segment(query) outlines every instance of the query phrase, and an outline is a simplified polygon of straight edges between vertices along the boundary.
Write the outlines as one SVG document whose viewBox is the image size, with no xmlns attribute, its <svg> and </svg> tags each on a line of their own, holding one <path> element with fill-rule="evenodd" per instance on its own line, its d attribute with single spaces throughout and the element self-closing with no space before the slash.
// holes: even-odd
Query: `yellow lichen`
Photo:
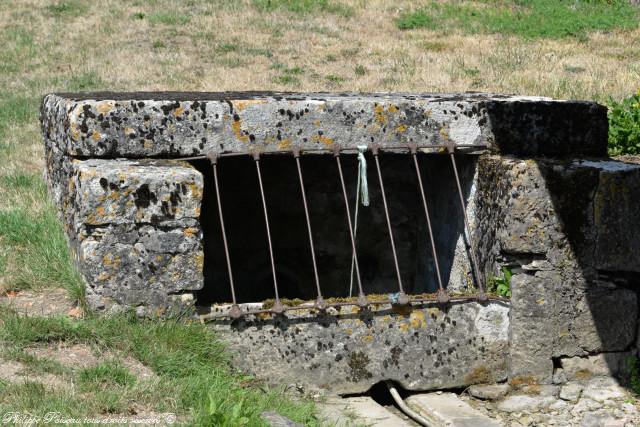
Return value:
<svg viewBox="0 0 640 427">
<path fill-rule="evenodd" d="M 98 142 L 101 138 L 101 133 L 95 130 L 92 132 L 92 136 L 91 136 L 94 142 Z"/>
<path fill-rule="evenodd" d="M 246 135 L 242 134 L 241 121 L 239 120 L 233 120 L 232 125 L 232 129 L 237 139 L 245 143 L 249 141 L 249 137 Z"/>
<path fill-rule="evenodd" d="M 292 142 L 291 141 L 289 138 L 285 138 L 278 143 L 278 148 L 281 149 L 285 149 L 289 148 Z"/>
<path fill-rule="evenodd" d="M 177 117 L 183 114 L 185 110 L 183 106 L 179 106 L 178 108 L 173 111 L 174 118 L 175 117 Z"/>
<path fill-rule="evenodd" d="M 101 101 L 96 104 L 96 110 L 101 114 L 106 114 L 110 112 L 113 109 L 114 105 L 113 101 Z"/>
</svg>

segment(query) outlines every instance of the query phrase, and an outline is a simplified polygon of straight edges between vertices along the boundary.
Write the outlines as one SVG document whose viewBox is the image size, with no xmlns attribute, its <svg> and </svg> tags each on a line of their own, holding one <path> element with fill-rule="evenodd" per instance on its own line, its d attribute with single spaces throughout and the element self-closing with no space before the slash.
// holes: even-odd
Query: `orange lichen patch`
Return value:
<svg viewBox="0 0 640 427">
<path fill-rule="evenodd" d="M 292 142 L 289 138 L 285 138 L 278 143 L 278 148 L 281 149 L 286 149 L 290 147 L 292 143 Z"/>
<path fill-rule="evenodd" d="M 409 324 L 405 322 L 399 324 L 399 329 L 400 329 L 404 332 L 408 332 L 409 328 Z"/>
<path fill-rule="evenodd" d="M 96 110 L 101 114 L 106 114 L 110 112 L 113 109 L 114 105 L 113 101 L 101 101 L 96 104 Z"/>
<path fill-rule="evenodd" d="M 194 227 L 188 227 L 183 230 L 183 234 L 187 237 L 191 237 L 196 235 L 198 231 L 198 229 Z"/>
<path fill-rule="evenodd" d="M 315 142 L 320 142 L 326 145 L 326 146 L 330 146 L 333 144 L 334 140 L 335 139 L 324 136 L 320 135 L 316 135 L 312 137 L 312 141 Z"/>
<path fill-rule="evenodd" d="M 189 189 L 191 193 L 192 197 L 197 198 L 195 199 L 200 199 L 202 195 L 202 192 L 201 187 L 194 183 L 188 183 L 187 186 Z"/>
<path fill-rule="evenodd" d="M 374 108 L 374 115 L 376 120 L 381 124 L 382 124 L 386 123 L 387 119 L 387 118 L 384 111 L 384 107 L 381 105 L 376 105 Z"/>
<path fill-rule="evenodd" d="M 396 132 L 399 133 L 403 133 L 407 130 L 407 126 L 405 124 L 401 124 L 396 128 Z"/>
<path fill-rule="evenodd" d="M 396 105 L 390 104 L 387 110 L 387 111 L 391 113 L 395 113 L 399 111 L 399 110 Z"/>
<path fill-rule="evenodd" d="M 464 379 L 465 383 L 470 384 L 482 384 L 491 383 L 493 379 L 490 370 L 485 366 L 480 366 L 473 369 L 470 373 L 466 375 Z"/>
<path fill-rule="evenodd" d="M 100 140 L 101 136 L 100 132 L 99 132 L 95 130 L 92 133 L 91 137 L 94 142 L 98 142 Z"/>
<path fill-rule="evenodd" d="M 107 254 L 103 256 L 102 264 L 106 266 L 111 266 L 116 268 L 120 266 L 121 262 L 121 260 L 119 256 L 110 254 Z"/>
<path fill-rule="evenodd" d="M 249 138 L 248 136 L 242 133 L 241 122 L 240 120 L 233 120 L 232 125 L 232 129 L 236 137 L 236 138 L 242 142 L 248 142 Z"/>
<path fill-rule="evenodd" d="M 107 215 L 104 207 L 102 206 L 98 206 L 96 209 L 96 213 L 101 216 Z"/>
<path fill-rule="evenodd" d="M 259 99 L 256 99 L 252 100 L 235 100 L 231 101 L 232 104 L 234 108 L 238 111 L 243 111 L 247 106 L 259 104 L 264 104 L 268 101 L 267 100 Z"/>
<path fill-rule="evenodd" d="M 514 387 L 519 387 L 527 385 L 532 385 L 537 384 L 537 383 L 536 379 L 532 376 L 518 376 L 514 377 L 509 380 L 509 384 Z"/>
<path fill-rule="evenodd" d="M 173 111 L 174 118 L 175 117 L 177 117 L 183 114 L 185 110 L 183 106 L 179 106 L 178 108 Z"/>
<path fill-rule="evenodd" d="M 319 127 L 321 125 L 321 121 L 319 119 L 315 119 L 317 120 L 314 120 L 313 124 L 317 127 Z"/>
<path fill-rule="evenodd" d="M 347 328 L 346 330 L 345 328 L 345 333 L 349 335 L 351 335 L 353 332 L 352 328 Z"/>
</svg>

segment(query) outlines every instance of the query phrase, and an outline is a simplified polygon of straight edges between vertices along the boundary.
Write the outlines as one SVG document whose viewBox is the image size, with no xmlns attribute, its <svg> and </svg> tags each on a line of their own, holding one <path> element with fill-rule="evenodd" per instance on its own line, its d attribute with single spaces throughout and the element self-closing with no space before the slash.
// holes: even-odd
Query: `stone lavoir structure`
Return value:
<svg viewBox="0 0 640 427">
<path fill-rule="evenodd" d="M 356 394 L 383 380 L 392 380 L 409 390 L 426 390 L 500 381 L 555 383 L 590 375 L 621 373 L 628 357 L 636 353 L 640 262 L 640 165 L 607 159 L 607 109 L 595 103 L 479 94 L 109 93 L 48 94 L 43 101 L 41 118 L 47 165 L 46 178 L 87 290 L 87 302 L 96 309 L 133 308 L 142 316 L 197 309 L 226 340 L 239 367 L 266 379 Z M 513 273 L 509 299 L 488 292 L 505 267 Z M 368 183 L 369 206 L 355 201 Z"/>
</svg>

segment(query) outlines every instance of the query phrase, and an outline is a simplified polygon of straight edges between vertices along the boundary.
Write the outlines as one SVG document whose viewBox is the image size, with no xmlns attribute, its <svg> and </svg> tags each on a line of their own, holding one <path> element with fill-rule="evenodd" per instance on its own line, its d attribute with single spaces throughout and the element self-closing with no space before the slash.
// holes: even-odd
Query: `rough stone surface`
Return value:
<svg viewBox="0 0 640 427">
<path fill-rule="evenodd" d="M 561 399 L 572 402 L 577 402 L 583 390 L 583 386 L 579 384 L 567 384 L 561 388 L 559 396 Z"/>
<path fill-rule="evenodd" d="M 318 408 L 321 425 L 335 427 L 357 427 L 365 425 L 375 427 L 411 427 L 416 426 L 405 415 L 392 406 L 383 406 L 367 396 L 347 397 L 349 398 L 330 397 L 317 405 Z"/>
<path fill-rule="evenodd" d="M 455 393 L 430 393 L 413 395 L 406 399 L 406 403 L 414 409 L 427 420 L 432 422 L 433 427 L 500 427 L 500 424 L 476 410 L 463 401 Z"/>
<path fill-rule="evenodd" d="M 605 107 L 590 102 L 556 101 L 546 98 L 521 97 L 481 94 L 357 94 L 217 93 L 90 93 L 86 94 L 50 94 L 43 99 L 42 126 L 44 135 L 56 145 L 56 149 L 69 155 L 101 157 L 184 156 L 203 154 L 212 149 L 222 152 L 258 149 L 269 152 L 284 150 L 294 145 L 307 149 L 329 148 L 334 144 L 353 148 L 362 143 L 399 146 L 412 142 L 428 145 L 441 144 L 449 140 L 459 144 L 488 144 L 504 153 L 522 154 L 579 155 L 606 156 L 607 126 Z"/>
<path fill-rule="evenodd" d="M 295 422 L 286 417 L 283 416 L 275 412 L 266 411 L 261 414 L 262 419 L 266 422 L 268 426 L 273 427 L 303 427 L 303 425 Z"/>
<path fill-rule="evenodd" d="M 384 380 L 394 380 L 407 390 L 422 390 L 456 387 L 476 383 L 499 381 L 505 378 L 506 368 L 504 353 L 507 349 L 508 307 L 494 302 L 485 307 L 476 303 L 453 304 L 446 312 L 435 307 L 415 308 L 409 313 L 400 314 L 388 309 L 366 313 L 345 309 L 341 315 L 297 318 L 254 319 L 227 324 L 216 323 L 212 326 L 227 342 L 236 366 L 266 380 L 299 384 L 307 388 L 323 388 L 340 394 L 365 392 L 374 384 Z"/>
<path fill-rule="evenodd" d="M 553 359 L 598 353 L 624 351 L 634 342 L 639 304 L 635 292 L 629 288 L 636 286 L 637 259 L 629 255 L 635 252 L 636 234 L 640 228 L 635 223 L 637 215 L 632 215 L 640 202 L 637 185 L 633 185 L 640 177 L 640 165 L 611 161 L 588 161 L 545 159 L 518 159 L 494 156 L 484 156 L 479 160 L 476 216 L 479 220 L 476 241 L 481 243 L 480 256 L 488 274 L 495 274 L 501 266 L 509 266 L 514 274 L 511 283 L 512 290 L 510 378 L 529 377 L 539 382 L 551 382 L 553 375 Z M 622 248 L 612 255 L 615 261 L 598 254 L 598 247 L 607 240 L 609 229 L 619 230 L 626 229 L 631 237 L 619 240 Z M 626 194 L 619 210 L 613 207 L 608 194 L 612 191 L 609 181 L 629 186 L 618 190 Z M 605 220 L 600 208 L 607 209 Z M 617 271 L 604 270 L 616 266 Z"/>
<path fill-rule="evenodd" d="M 488 385 L 485 384 L 481 385 L 473 385 L 468 388 L 469 394 L 476 398 L 480 399 L 489 400 L 496 400 L 504 396 L 509 392 L 510 388 L 509 384 L 492 384 Z"/>
<path fill-rule="evenodd" d="M 611 353 L 603 353 L 592 356 L 566 358 L 560 359 L 566 380 L 584 380 L 599 376 L 625 376 L 628 371 L 627 360 L 632 356 L 631 352 L 613 352 Z"/>
<path fill-rule="evenodd" d="M 540 397 L 527 395 L 512 395 L 499 402 L 497 406 L 498 409 L 504 412 L 515 412 L 532 411 L 541 407 L 545 404 L 546 400 Z"/>
<path fill-rule="evenodd" d="M 64 217 L 70 219 L 70 226 L 67 231 L 81 272 L 87 283 L 87 301 L 94 307 L 117 305 L 149 307 L 150 310 L 190 302 L 188 297 L 177 293 L 201 289 L 203 282 L 203 257 L 199 215 L 203 184 L 201 174 L 187 164 L 179 162 L 112 160 L 91 159 L 84 161 L 73 161 L 68 185 L 70 190 L 64 204 Z"/>
</svg>

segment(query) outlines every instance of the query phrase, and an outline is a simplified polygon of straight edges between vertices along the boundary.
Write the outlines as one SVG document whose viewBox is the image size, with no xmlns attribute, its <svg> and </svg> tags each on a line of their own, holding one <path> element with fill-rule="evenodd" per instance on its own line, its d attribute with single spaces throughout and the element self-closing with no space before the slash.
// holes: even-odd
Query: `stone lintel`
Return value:
<svg viewBox="0 0 640 427">
<path fill-rule="evenodd" d="M 294 146 L 309 151 L 319 150 L 330 151 L 336 146 L 354 150 L 361 144 L 393 148 L 406 148 L 410 144 L 427 147 L 451 143 L 459 145 L 484 145 L 493 151 L 505 154 L 563 156 L 575 155 L 596 156 L 606 155 L 607 133 L 606 108 L 591 102 L 554 100 L 547 98 L 506 96 L 477 93 L 451 94 L 360 94 L 243 92 L 237 93 L 185 93 L 179 92 L 50 94 L 44 97 L 42 109 L 43 134 L 62 152 L 74 157 L 178 157 L 206 155 L 211 150 L 221 153 L 260 151 L 270 153 L 288 151 Z"/>
</svg>

